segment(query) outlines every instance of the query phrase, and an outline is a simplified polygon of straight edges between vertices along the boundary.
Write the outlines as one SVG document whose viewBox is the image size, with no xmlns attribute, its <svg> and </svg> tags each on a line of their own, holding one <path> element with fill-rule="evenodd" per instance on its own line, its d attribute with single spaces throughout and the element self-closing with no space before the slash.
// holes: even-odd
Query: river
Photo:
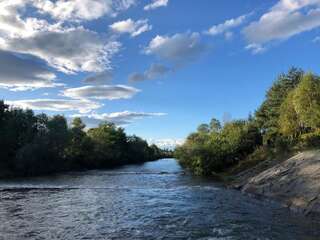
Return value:
<svg viewBox="0 0 320 240">
<path fill-rule="evenodd" d="M 138 165 L 132 165 L 106 171 L 71 172 L 47 177 L 42 177 L 4 181 L 0 181 L 0 240 L 49 239 L 75 240 L 82 239 L 133 239 L 149 240 L 156 239 L 262 239 L 297 239 L 320 240 L 320 224 L 307 218 L 293 213 L 275 203 L 256 199 L 243 195 L 238 191 L 226 189 L 211 180 L 193 176 L 184 172 L 174 159 L 165 159 L 154 162 Z"/>
</svg>

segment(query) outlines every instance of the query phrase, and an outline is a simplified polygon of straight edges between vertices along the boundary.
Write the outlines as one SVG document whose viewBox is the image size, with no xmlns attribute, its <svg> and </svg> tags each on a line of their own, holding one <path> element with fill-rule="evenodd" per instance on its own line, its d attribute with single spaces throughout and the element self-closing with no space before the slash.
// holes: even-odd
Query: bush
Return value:
<svg viewBox="0 0 320 240">
<path fill-rule="evenodd" d="M 209 128 L 205 131 L 203 131 L 205 124 L 200 125 L 197 132 L 190 134 L 182 147 L 176 148 L 175 155 L 179 160 L 182 165 L 192 170 L 196 175 L 215 175 L 224 171 L 232 166 L 236 165 L 239 161 L 243 160 L 246 156 L 254 151 L 256 147 L 262 144 L 262 138 L 259 130 L 252 121 L 240 120 L 233 121 L 226 124 L 221 128 L 219 123 L 215 118 L 212 122 L 213 127 Z"/>
<path fill-rule="evenodd" d="M 239 164 L 231 168 L 228 172 L 231 174 L 237 174 L 241 172 L 251 168 L 264 161 L 270 158 L 273 154 L 272 150 L 266 146 L 260 146 L 252 153 L 246 157 L 247 158 L 240 162 L 239 163 Z"/>
<path fill-rule="evenodd" d="M 320 129 L 317 130 L 311 133 L 307 133 L 300 136 L 300 147 L 304 148 L 307 147 L 320 147 Z"/>
<path fill-rule="evenodd" d="M 281 136 L 277 136 L 275 139 L 275 150 L 279 152 L 286 152 L 290 150 L 291 145 L 295 145 L 294 144 L 293 140 L 291 140 L 288 138 Z"/>
</svg>

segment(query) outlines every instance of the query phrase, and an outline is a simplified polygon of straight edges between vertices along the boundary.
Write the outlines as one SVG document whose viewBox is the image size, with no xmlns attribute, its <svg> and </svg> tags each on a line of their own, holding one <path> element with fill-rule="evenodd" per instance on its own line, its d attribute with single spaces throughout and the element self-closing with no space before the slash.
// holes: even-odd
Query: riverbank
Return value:
<svg viewBox="0 0 320 240">
<path fill-rule="evenodd" d="M 240 173 L 233 177 L 232 181 L 227 185 L 240 190 L 244 193 L 252 194 L 269 198 L 277 201 L 295 211 L 300 212 L 306 215 L 320 216 L 320 150 L 312 150 L 299 153 L 288 159 L 267 160 L 262 162 L 256 166 Z"/>
</svg>

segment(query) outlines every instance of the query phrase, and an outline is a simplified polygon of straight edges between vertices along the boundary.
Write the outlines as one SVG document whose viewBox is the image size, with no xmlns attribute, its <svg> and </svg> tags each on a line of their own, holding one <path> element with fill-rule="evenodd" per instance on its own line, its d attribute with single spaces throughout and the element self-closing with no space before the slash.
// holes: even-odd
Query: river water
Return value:
<svg viewBox="0 0 320 240">
<path fill-rule="evenodd" d="M 72 172 L 52 176 L 0 182 L 0 240 L 49 239 L 77 240 L 82 239 L 117 239 L 121 240 L 130 239 L 223 239 L 292 239 L 320 240 L 320 224 L 307 218 L 294 214 L 275 203 L 259 200 L 243 195 L 237 191 L 226 189 L 210 180 L 193 176 L 184 172 L 174 159 L 165 159 L 154 162 L 150 162 L 140 165 L 133 165 L 107 171 Z"/>
</svg>

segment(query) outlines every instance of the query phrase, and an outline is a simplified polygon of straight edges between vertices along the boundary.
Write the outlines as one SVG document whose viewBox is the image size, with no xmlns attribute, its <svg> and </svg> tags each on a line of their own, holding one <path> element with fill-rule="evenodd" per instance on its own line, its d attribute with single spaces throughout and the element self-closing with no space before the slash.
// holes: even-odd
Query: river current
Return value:
<svg viewBox="0 0 320 240">
<path fill-rule="evenodd" d="M 0 181 L 0 240 L 49 239 L 73 240 L 84 239 L 108 239 L 131 240 L 139 239 L 144 240 L 161 239 L 243 239 L 247 240 L 254 239 L 293 239 L 320 240 L 320 224 L 308 218 L 295 214 L 275 203 L 243 195 L 238 191 L 227 189 L 211 180 L 194 176 L 185 172 L 174 159 L 164 159 L 155 162 L 151 162 L 139 165 L 131 165 L 116 169 L 103 171 L 71 172 L 45 177 Z"/>
</svg>

